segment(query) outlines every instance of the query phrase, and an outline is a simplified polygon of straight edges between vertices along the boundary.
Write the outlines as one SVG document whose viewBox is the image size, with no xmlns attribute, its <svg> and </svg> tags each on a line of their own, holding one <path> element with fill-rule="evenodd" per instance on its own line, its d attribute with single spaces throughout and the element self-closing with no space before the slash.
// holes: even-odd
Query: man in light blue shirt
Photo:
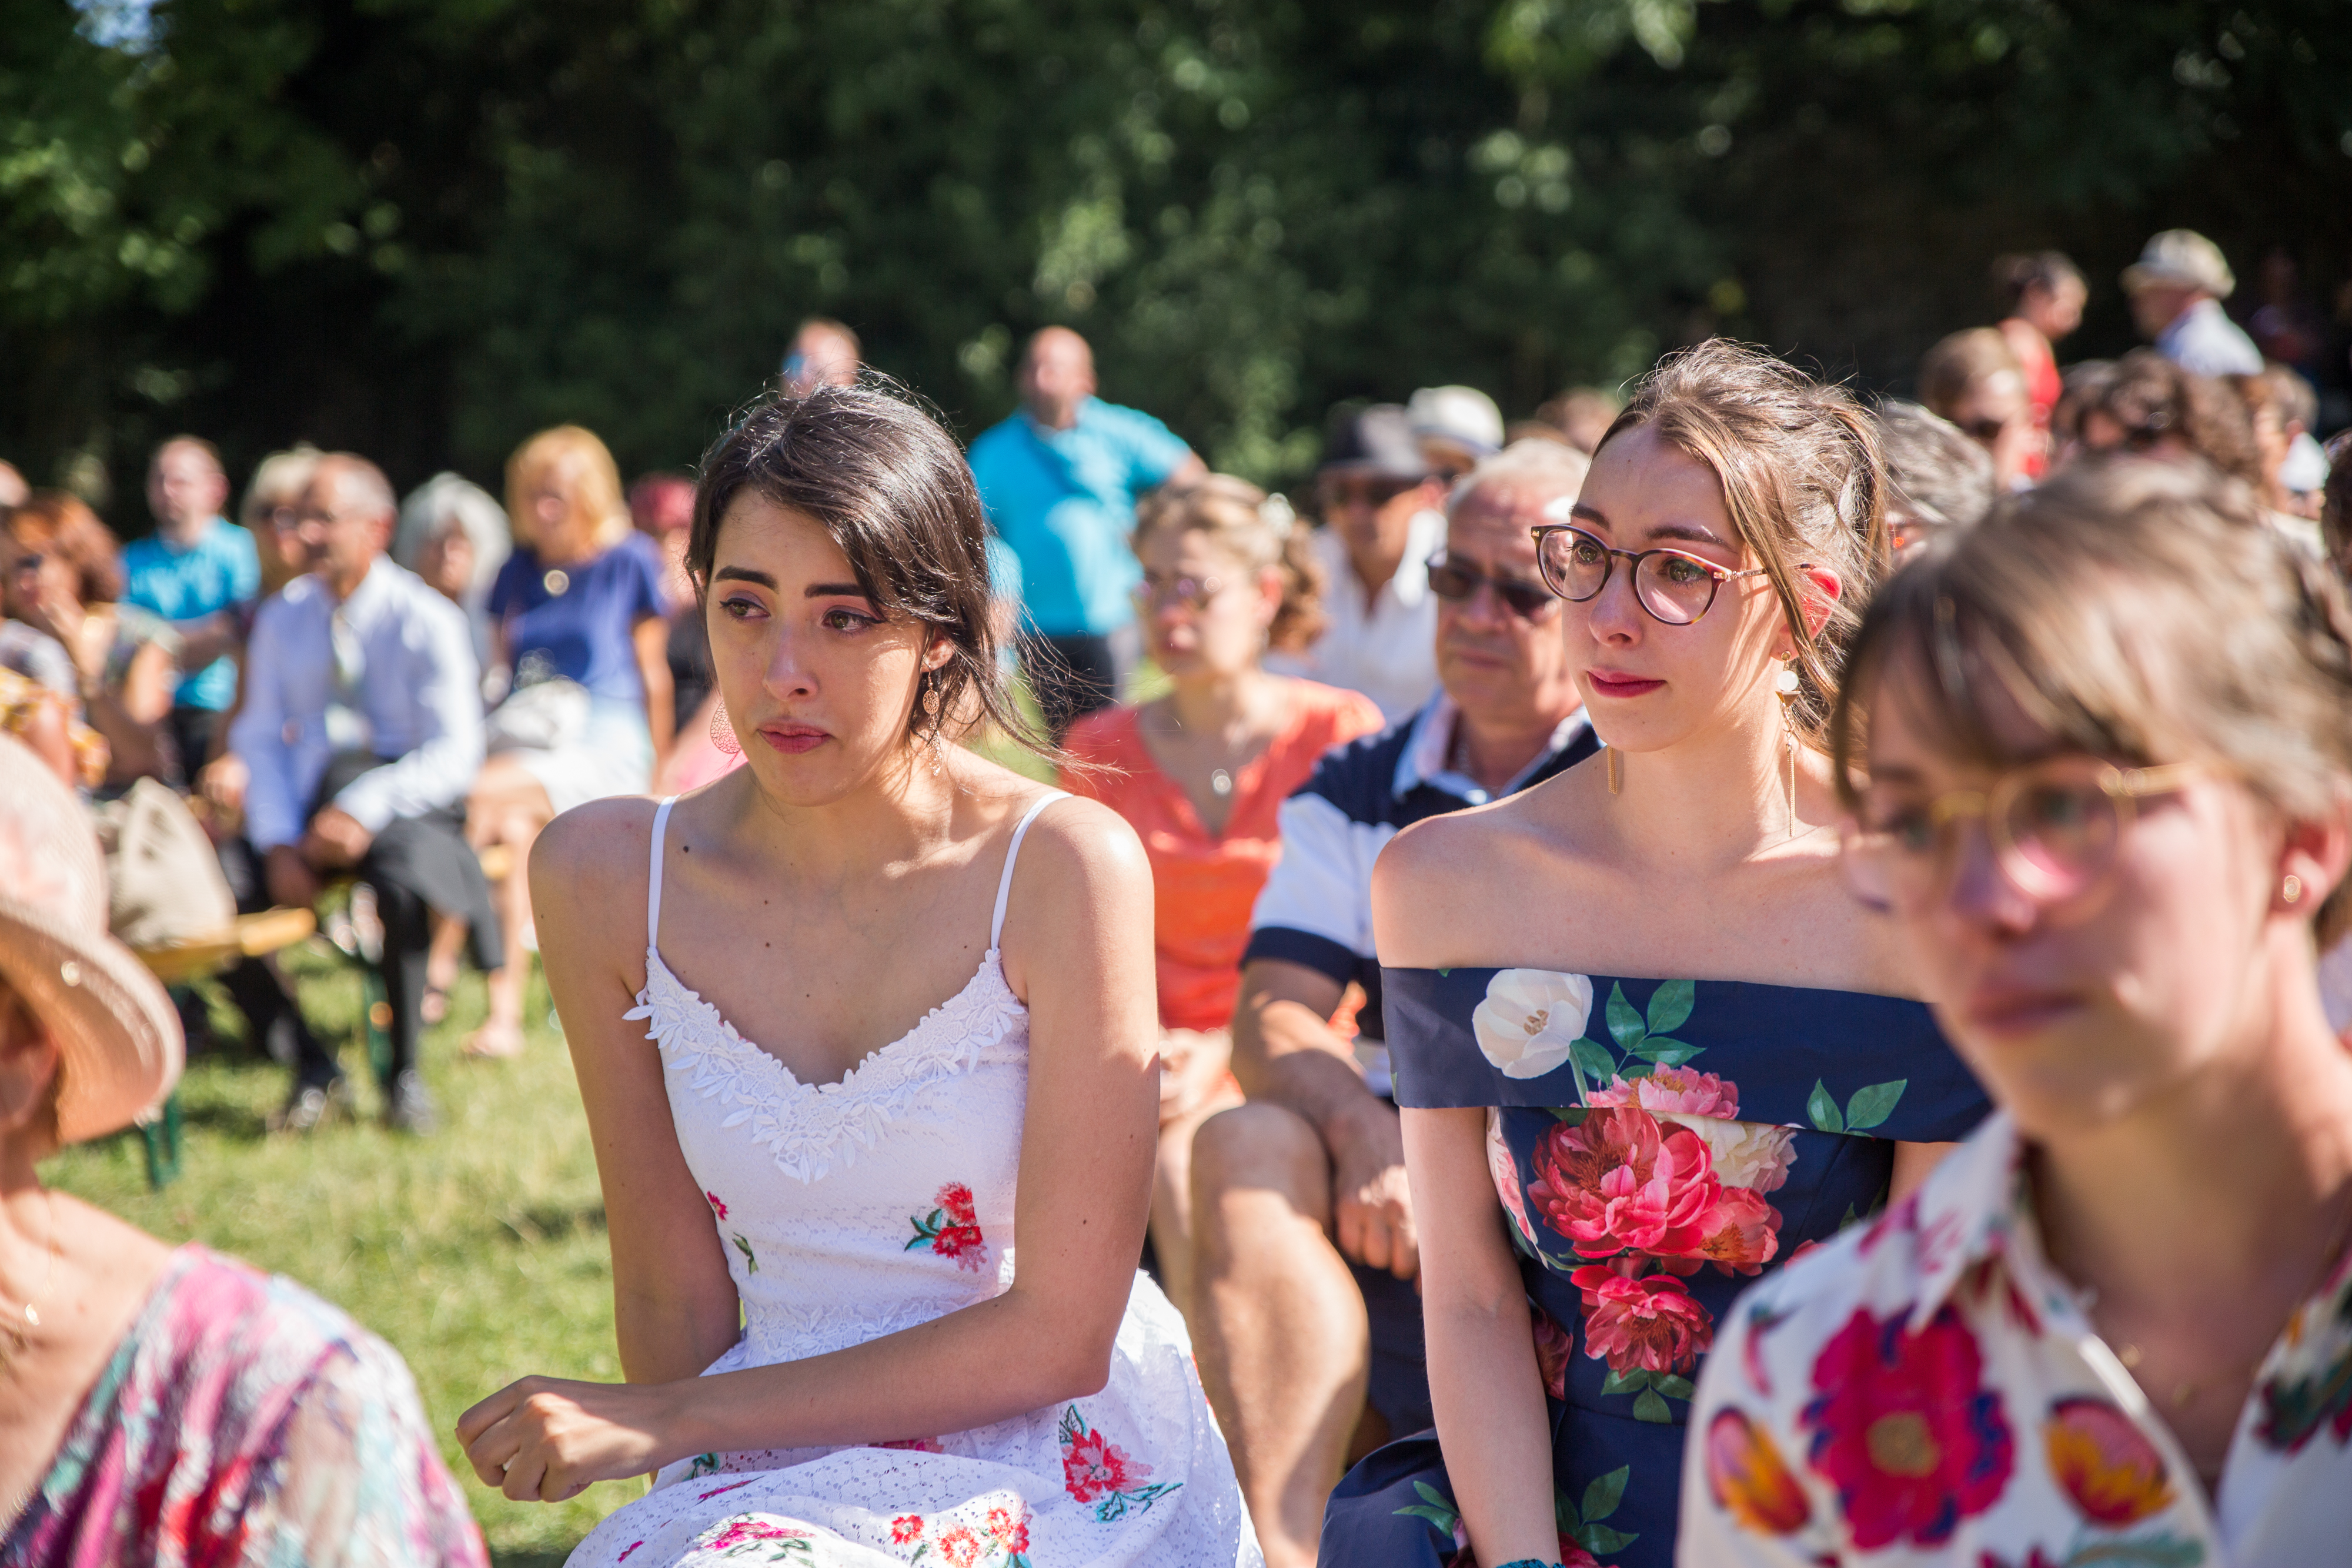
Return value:
<svg viewBox="0 0 2352 1568">
<path fill-rule="evenodd" d="M 2135 321 L 2160 354 L 2192 373 L 2206 376 L 2261 373 L 2264 361 L 2253 340 L 2227 316 L 2220 302 L 2234 291 L 2234 277 L 2218 246 L 2196 231 L 2181 229 L 2162 232 L 2149 238 L 2139 260 L 2121 275 Z"/>
<path fill-rule="evenodd" d="M 215 750 L 225 715 L 235 704 L 237 678 L 235 654 L 242 640 L 245 612 L 260 590 L 257 550 L 249 532 L 221 516 L 229 487 L 215 448 L 195 436 L 172 437 L 156 449 L 148 474 L 147 498 L 157 523 L 155 535 L 128 544 L 122 554 L 125 585 L 121 600 L 169 621 L 184 640 L 179 680 L 169 721 L 183 781 L 192 780 Z"/>
<path fill-rule="evenodd" d="M 1037 332 L 1024 352 L 1020 377 L 1023 408 L 974 440 L 969 458 L 992 526 L 1019 560 L 1027 612 L 1021 643 L 1027 677 L 1056 741 L 1075 719 L 1117 701 L 1120 678 L 1137 653 L 1132 591 L 1141 575 L 1129 544 L 1138 497 L 1166 484 L 1186 482 L 1206 471 L 1200 458 L 1157 418 L 1098 400 L 1090 348 L 1075 331 L 1055 326 Z"/>
<path fill-rule="evenodd" d="M 397 1129 L 425 1133 L 436 1118 L 415 1067 L 433 913 L 468 920 L 482 967 L 495 968 L 503 956 L 486 881 L 463 835 L 465 797 L 483 760 L 485 737 L 470 629 L 458 606 L 383 556 L 397 510 L 392 488 L 373 465 L 346 454 L 321 458 L 301 504 L 301 528 L 318 564 L 262 606 L 250 642 L 244 706 L 232 729 L 232 748 L 247 767 L 246 838 L 260 858 L 269 895 L 284 905 L 314 903 L 324 879 L 349 873 L 373 890 L 384 929 L 381 967 L 391 1017 L 386 1120 Z M 341 1074 L 331 1061 L 301 1063 L 283 1121 L 295 1128 L 310 1126 L 341 1092 Z"/>
</svg>

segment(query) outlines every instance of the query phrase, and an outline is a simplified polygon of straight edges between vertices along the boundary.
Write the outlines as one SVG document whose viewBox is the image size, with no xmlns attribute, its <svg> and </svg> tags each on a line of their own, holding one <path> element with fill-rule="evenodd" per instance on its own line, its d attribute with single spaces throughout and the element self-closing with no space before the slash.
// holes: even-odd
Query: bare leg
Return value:
<svg viewBox="0 0 2352 1568">
<path fill-rule="evenodd" d="M 427 988 L 421 1010 L 421 1020 L 427 1026 L 438 1025 L 447 1014 L 447 995 L 457 978 L 462 950 L 467 935 L 467 924 L 462 917 L 435 914 L 429 915 L 432 934 L 427 957 L 426 978 Z"/>
<path fill-rule="evenodd" d="M 1246 1506 L 1255 1524 L 1269 1568 L 1313 1568 L 1328 1495 L 1343 1472 L 1364 1406 L 1369 1377 L 1370 1326 L 1361 1293 L 1328 1235 L 1332 1208 L 1328 1155 L 1315 1127 L 1285 1107 L 1257 1102 L 1218 1114 L 1202 1124 L 1192 1145 L 1193 1252 L 1197 1274 L 1193 1337 L 1198 1364 L 1210 1400 L 1232 1449 Z"/>
<path fill-rule="evenodd" d="M 468 1055 L 511 1056 L 523 1047 L 523 1007 L 530 960 L 525 936 L 532 927 L 527 871 L 530 848 L 553 812 L 544 789 L 530 773 L 509 758 L 493 757 L 486 762 L 468 801 L 467 835 L 478 848 L 502 843 L 510 851 L 510 869 L 493 892 L 506 933 L 506 964 L 488 975 L 488 1019 L 463 1047 Z"/>
<path fill-rule="evenodd" d="M 1154 1251 L 1166 1294 L 1190 1322 L 1194 1313 L 1194 1262 L 1192 1227 L 1192 1145 L 1196 1130 L 1211 1116 L 1243 1104 L 1243 1096 L 1230 1076 L 1231 1036 L 1223 1031 L 1168 1030 L 1162 1037 L 1162 1100 L 1150 1224 Z"/>
</svg>

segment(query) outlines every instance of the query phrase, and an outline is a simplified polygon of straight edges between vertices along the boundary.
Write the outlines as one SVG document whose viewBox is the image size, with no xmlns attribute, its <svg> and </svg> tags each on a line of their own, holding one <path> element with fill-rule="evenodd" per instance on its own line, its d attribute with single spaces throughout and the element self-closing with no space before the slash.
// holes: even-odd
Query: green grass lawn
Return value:
<svg viewBox="0 0 2352 1568">
<path fill-rule="evenodd" d="M 186 1123 L 184 1176 L 159 1194 L 148 1191 L 141 1145 L 134 1134 L 73 1148 L 48 1163 L 43 1176 L 171 1242 L 194 1239 L 301 1282 L 393 1343 L 415 1371 L 428 1418 L 499 1564 L 554 1564 L 606 1513 L 641 1493 L 642 1482 L 606 1483 L 562 1505 L 511 1503 L 472 1479 L 453 1434 L 456 1418 L 470 1404 L 526 1372 L 617 1381 L 607 1249 L 595 1166 L 568 1053 L 550 1027 L 544 987 L 534 981 L 529 1051 L 511 1062 L 464 1061 L 456 1046 L 485 1011 L 480 978 L 470 974 L 457 994 L 450 1019 L 425 1040 L 424 1067 L 445 1124 L 432 1139 L 394 1137 L 377 1127 L 372 1082 L 362 1087 L 362 1122 L 332 1125 L 306 1139 L 268 1136 L 263 1119 L 285 1094 L 287 1072 L 233 1046 L 194 1062 L 181 1090 Z M 331 1045 L 339 1040 L 355 1084 L 369 1078 L 364 1046 L 353 1036 L 361 996 L 358 972 L 316 940 L 291 955 L 309 1018 Z"/>
</svg>

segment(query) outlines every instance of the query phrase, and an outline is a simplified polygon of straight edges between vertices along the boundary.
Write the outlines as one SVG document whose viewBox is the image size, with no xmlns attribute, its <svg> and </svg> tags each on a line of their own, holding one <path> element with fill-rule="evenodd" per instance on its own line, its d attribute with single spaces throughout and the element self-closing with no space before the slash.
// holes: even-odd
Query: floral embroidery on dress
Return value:
<svg viewBox="0 0 2352 1568">
<path fill-rule="evenodd" d="M 1086 1423 L 1077 1405 L 1069 1405 L 1059 1425 L 1058 1433 L 1064 1458 L 1065 1485 L 1068 1495 L 1080 1503 L 1095 1502 L 1097 1521 L 1109 1522 L 1124 1518 L 1130 1508 L 1145 1511 L 1164 1494 L 1175 1490 L 1181 1483 L 1147 1483 L 1151 1467 L 1130 1457 Z"/>
<path fill-rule="evenodd" d="M 756 1514 L 748 1514 L 724 1521 L 699 1539 L 696 1544 L 715 1550 L 727 1558 L 768 1563 L 793 1562 L 814 1563 L 813 1532 L 777 1522 Z"/>
<path fill-rule="evenodd" d="M 705 1191 L 704 1197 L 719 1218 L 723 1221 L 728 1217 L 729 1207 L 714 1192 Z"/>
<path fill-rule="evenodd" d="M 915 1234 L 903 1249 L 910 1251 L 926 1245 L 937 1255 L 953 1260 L 961 1269 L 978 1272 L 986 1263 L 989 1249 L 977 1223 L 972 1191 L 967 1185 L 958 1182 L 942 1186 L 929 1214 L 909 1216 Z"/>
<path fill-rule="evenodd" d="M 2284 1338 L 2291 1350 L 2255 1391 L 2262 1413 L 2254 1432 L 2265 1445 L 2290 1455 L 2299 1451 L 2325 1427 L 2340 1447 L 2352 1439 L 2352 1272 L 2332 1281 L 2320 1304 L 2305 1302 L 2291 1319 Z"/>
<path fill-rule="evenodd" d="M 1948 1542 L 1961 1519 L 1987 1511 L 2000 1500 L 2013 1469 L 2013 1437 L 1998 1392 L 1984 1385 L 1982 1359 L 1973 1334 L 1948 1302 L 1917 1330 L 1909 1330 L 1907 1311 L 1880 1321 L 1864 1307 L 1823 1347 L 1813 1366 L 1814 1398 L 1804 1406 L 1800 1424 L 1811 1434 L 1808 1464 L 1837 1490 L 1853 1543 L 1858 1550 L 1875 1551 L 1904 1541 L 1920 1548 Z"/>
<path fill-rule="evenodd" d="M 1595 1479 L 1585 1490 L 1580 1506 L 1559 1492 L 1555 1493 L 1558 1562 L 1565 1568 L 1601 1568 L 1594 1553 L 1615 1553 L 1639 1539 L 1638 1532 L 1624 1532 L 1600 1522 L 1615 1512 L 1622 1501 L 1631 1475 L 1629 1465 Z M 1452 1543 L 1453 1551 L 1442 1560 L 1441 1568 L 1479 1568 L 1465 1526 L 1451 1497 L 1425 1481 L 1415 1481 L 1414 1490 L 1423 1501 L 1394 1511 L 1399 1516 L 1421 1518 Z"/>
<path fill-rule="evenodd" d="M 732 1243 L 745 1260 L 748 1273 L 757 1274 L 760 1270 L 760 1266 L 753 1249 L 746 1238 L 739 1232 L 731 1235 Z"/>
<path fill-rule="evenodd" d="M 1032 1568 L 1028 1555 L 1032 1513 L 1027 1505 L 1017 1501 L 1015 1507 L 991 1506 L 978 1526 L 957 1520 L 926 1536 L 926 1521 L 921 1515 L 901 1515 L 892 1520 L 890 1539 L 893 1546 L 915 1545 L 915 1552 L 905 1560 L 910 1563 L 942 1563 L 950 1568 L 977 1568 L 984 1563 L 994 1568 Z"/>
</svg>

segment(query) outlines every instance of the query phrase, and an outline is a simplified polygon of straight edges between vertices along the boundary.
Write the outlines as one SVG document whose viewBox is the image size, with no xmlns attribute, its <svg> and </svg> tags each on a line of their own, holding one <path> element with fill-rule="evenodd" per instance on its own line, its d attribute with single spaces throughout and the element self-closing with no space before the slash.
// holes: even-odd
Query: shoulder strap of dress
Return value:
<svg viewBox="0 0 2352 1568">
<path fill-rule="evenodd" d="M 992 952 L 999 946 L 1014 870 L 1023 840 L 1032 822 L 1045 807 L 1067 796 L 1066 792 L 1056 790 L 1045 793 L 1034 802 L 1019 821 L 1013 834 L 1002 874 L 993 909 L 990 945 Z"/>
<path fill-rule="evenodd" d="M 649 952 L 657 950 L 657 932 L 662 884 L 664 852 L 667 822 L 677 797 L 673 796 L 659 800 L 652 829 L 647 906 L 647 945 Z"/>
</svg>

